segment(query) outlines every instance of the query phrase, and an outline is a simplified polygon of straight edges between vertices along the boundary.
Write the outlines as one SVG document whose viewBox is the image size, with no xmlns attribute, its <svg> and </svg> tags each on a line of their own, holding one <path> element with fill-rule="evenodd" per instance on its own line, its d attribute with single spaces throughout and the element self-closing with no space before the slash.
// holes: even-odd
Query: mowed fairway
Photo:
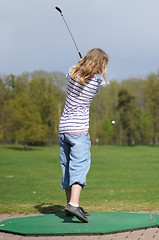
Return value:
<svg viewBox="0 0 159 240">
<path fill-rule="evenodd" d="M 90 211 L 152 211 L 159 210 L 159 147 L 145 146 L 136 146 L 132 147 L 122 146 L 91 146 L 92 161 L 90 171 L 87 177 L 87 185 L 82 191 L 80 202 L 81 205 Z M 60 187 L 61 178 L 62 174 L 59 159 L 58 150 L 58 146 L 48 147 L 31 147 L 26 151 L 21 147 L 7 146 L 0 146 L 0 213 L 35 213 L 39 211 L 43 212 L 59 210 L 61 206 L 65 206 L 65 197 L 64 192 Z"/>
</svg>

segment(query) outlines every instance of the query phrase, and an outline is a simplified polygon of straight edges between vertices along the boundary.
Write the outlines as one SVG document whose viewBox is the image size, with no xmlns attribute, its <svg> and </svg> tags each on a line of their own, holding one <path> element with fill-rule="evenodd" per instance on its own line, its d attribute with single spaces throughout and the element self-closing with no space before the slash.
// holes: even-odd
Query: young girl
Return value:
<svg viewBox="0 0 159 240">
<path fill-rule="evenodd" d="M 60 159 L 63 175 L 61 183 L 61 187 L 65 190 L 67 202 L 67 206 L 65 208 L 67 215 L 72 215 L 76 217 L 83 222 L 88 222 L 86 215 L 89 215 L 83 209 L 82 207 L 79 207 L 79 199 L 81 190 L 86 184 L 86 176 L 90 168 L 90 164 L 91 160 L 90 155 L 90 148 L 91 144 L 89 134 L 88 132 L 89 128 L 89 108 L 93 99 L 98 93 L 106 84 L 105 73 L 109 59 L 107 54 L 102 50 L 98 48 L 94 48 L 88 52 L 84 58 L 81 58 L 77 64 L 71 68 L 67 76 L 68 84 L 66 100 L 64 110 L 60 120 L 59 129 L 59 151 Z"/>
</svg>

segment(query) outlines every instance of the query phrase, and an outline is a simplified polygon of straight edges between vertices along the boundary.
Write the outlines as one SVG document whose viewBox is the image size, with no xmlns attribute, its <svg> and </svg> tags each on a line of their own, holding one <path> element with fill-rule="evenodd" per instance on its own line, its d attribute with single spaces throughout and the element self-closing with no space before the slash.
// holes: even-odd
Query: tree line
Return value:
<svg viewBox="0 0 159 240">
<path fill-rule="evenodd" d="M 54 72 L 50 73 L 42 71 L 38 71 L 30 73 L 24 73 L 20 76 L 16 76 L 12 74 L 7 76 L 0 75 L 0 144 L 23 144 L 25 148 L 28 145 L 50 145 L 58 143 L 58 125 L 65 103 L 67 83 L 64 73 L 58 72 Z M 120 82 L 113 81 L 97 95 L 92 104 L 90 110 L 90 133 L 92 144 L 107 144 L 130 145 L 158 144 L 159 134 L 159 73 L 153 73 L 143 79 L 137 78 L 130 78 Z"/>
</svg>

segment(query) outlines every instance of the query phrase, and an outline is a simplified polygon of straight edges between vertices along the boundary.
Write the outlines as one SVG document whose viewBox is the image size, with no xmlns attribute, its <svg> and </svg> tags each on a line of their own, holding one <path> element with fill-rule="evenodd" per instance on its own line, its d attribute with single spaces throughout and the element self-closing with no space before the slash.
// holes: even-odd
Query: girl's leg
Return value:
<svg viewBox="0 0 159 240">
<path fill-rule="evenodd" d="M 61 182 L 61 188 L 64 189 L 70 189 L 69 176 L 69 160 L 70 146 L 68 142 L 67 142 L 65 138 L 65 134 L 59 134 L 59 153 L 61 166 L 63 174 Z M 69 193 L 66 192 L 66 198 L 70 198 L 69 197 Z M 68 197 L 67 196 L 68 194 Z"/>
<path fill-rule="evenodd" d="M 79 200 L 82 187 L 78 184 L 73 184 L 71 190 L 65 189 L 66 198 L 67 202 L 67 204 L 70 203 L 77 205 L 79 205 Z"/>
<path fill-rule="evenodd" d="M 66 199 L 67 201 L 67 205 L 70 201 L 71 195 L 71 190 L 65 189 Z"/>
<path fill-rule="evenodd" d="M 79 206 L 79 200 L 82 187 L 78 184 L 73 184 L 71 188 L 71 190 L 70 203 L 75 205 Z"/>
<path fill-rule="evenodd" d="M 69 163 L 69 173 L 71 190 L 71 202 L 74 201 L 78 203 L 81 190 L 81 188 L 85 186 L 86 182 L 86 176 L 90 168 L 91 159 L 90 154 L 90 138 L 88 133 L 84 133 L 86 134 L 73 134 L 68 136 L 70 143 L 71 141 L 70 153 L 69 158 L 70 156 Z M 75 196 L 77 193 L 77 198 L 75 198 Z"/>
<path fill-rule="evenodd" d="M 79 207 L 79 199 L 82 187 L 77 183 L 76 183 L 72 185 L 71 190 L 71 196 L 70 201 L 65 208 L 66 213 L 72 216 L 76 216 L 79 220 L 83 222 L 88 223 L 88 220 L 85 214 L 83 209 Z"/>
</svg>

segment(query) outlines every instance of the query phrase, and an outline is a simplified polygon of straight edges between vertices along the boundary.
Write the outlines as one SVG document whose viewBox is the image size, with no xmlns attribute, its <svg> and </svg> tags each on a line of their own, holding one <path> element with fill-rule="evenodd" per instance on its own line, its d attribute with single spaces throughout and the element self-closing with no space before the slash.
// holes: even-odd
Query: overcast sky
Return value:
<svg viewBox="0 0 159 240">
<path fill-rule="evenodd" d="M 61 71 L 66 73 L 70 67 L 78 61 L 79 57 L 75 47 L 67 29 L 59 13 L 55 10 L 55 6 L 59 6 L 63 11 L 64 16 L 73 34 L 82 55 L 86 54 L 88 50 L 95 47 L 99 47 L 106 51 L 110 57 L 110 61 L 108 67 L 108 74 L 109 80 L 115 79 L 120 80 L 130 77 L 143 77 L 152 72 L 156 73 L 159 69 L 159 0 L 81 0 L 79 1 L 73 0 L 0 0 L 0 74 L 8 74 L 12 73 L 18 75 L 27 71 L 44 70 L 49 72 L 54 71 Z"/>
</svg>

